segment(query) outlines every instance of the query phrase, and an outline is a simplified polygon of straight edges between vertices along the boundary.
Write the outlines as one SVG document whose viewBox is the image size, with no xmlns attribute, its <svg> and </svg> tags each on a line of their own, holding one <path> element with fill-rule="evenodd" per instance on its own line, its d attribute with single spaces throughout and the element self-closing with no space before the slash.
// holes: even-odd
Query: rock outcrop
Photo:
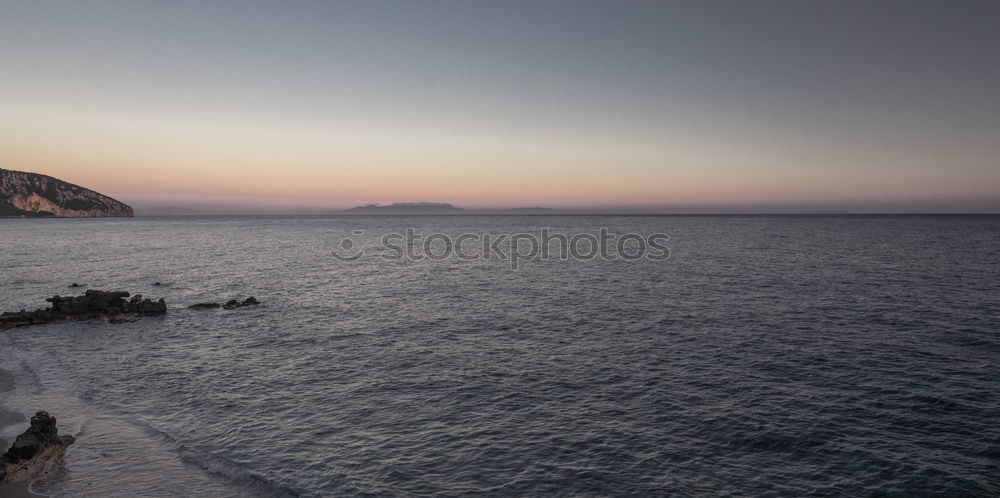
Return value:
<svg viewBox="0 0 1000 498">
<path fill-rule="evenodd" d="M 222 306 L 218 303 L 212 302 L 207 302 L 203 303 L 197 303 L 193 305 L 189 306 L 189 309 L 210 309 L 219 308 Z"/>
<path fill-rule="evenodd" d="M 0 483 L 14 483 L 33 479 L 50 471 L 57 462 L 63 457 L 68 446 L 76 440 L 70 435 L 59 436 L 56 426 L 56 418 L 43 411 L 39 411 L 31 419 L 30 427 L 23 433 L 17 437 L 10 449 L 0 459 Z"/>
<path fill-rule="evenodd" d="M 209 302 L 199 303 L 189 306 L 190 309 L 208 309 L 221 308 L 229 310 L 246 306 L 251 306 L 260 304 L 260 302 L 252 296 L 242 301 L 234 299 L 227 302 L 223 305 L 213 302 Z"/>
<path fill-rule="evenodd" d="M 32 311 L 6 312 L 0 315 L 0 330 L 21 326 L 50 323 L 71 319 L 84 319 L 114 317 L 125 314 L 151 315 L 165 313 L 167 309 L 165 300 L 137 299 L 138 295 L 129 300 L 130 292 L 116 291 L 87 290 L 83 296 L 62 297 L 58 295 L 45 300 L 53 304 L 49 308 Z"/>
<path fill-rule="evenodd" d="M 247 306 L 251 306 L 260 304 L 258 300 L 251 296 L 241 302 L 237 300 L 231 300 L 222 306 L 224 310 L 225 309 L 232 309 Z"/>
<path fill-rule="evenodd" d="M 134 213 L 131 207 L 114 199 L 91 190 L 45 175 L 41 174 L 0 169 L 0 216 L 21 217 L 53 216 L 60 217 L 133 217 Z"/>
</svg>

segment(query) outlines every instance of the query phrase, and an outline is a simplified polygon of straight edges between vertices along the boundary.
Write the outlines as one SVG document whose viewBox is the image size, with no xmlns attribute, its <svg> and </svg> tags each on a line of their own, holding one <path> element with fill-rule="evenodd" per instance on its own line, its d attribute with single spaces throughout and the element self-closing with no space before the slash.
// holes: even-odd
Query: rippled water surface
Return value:
<svg viewBox="0 0 1000 498">
<path fill-rule="evenodd" d="M 45 409 L 59 417 L 61 430 L 79 436 L 62 468 L 33 484 L 33 490 L 56 496 L 437 495 L 921 495 L 998 495 L 1000 490 L 1000 220 L 996 217 L 465 217 L 195 217 L 74 220 L 0 220 L 0 301 L 4 310 L 39 307 L 47 296 L 72 294 L 72 282 L 166 298 L 171 312 L 132 323 L 74 322 L 0 332 L 0 367 L 16 373 L 17 390 L 1 394 L 3 405 L 22 411 Z M 529 261 L 513 272 L 499 260 L 391 261 L 379 258 L 378 239 L 389 231 L 509 233 L 545 227 L 570 234 L 608 228 L 613 232 L 668 233 L 672 255 L 668 261 Z M 253 295 L 265 304 L 238 310 L 187 310 L 186 305 Z M 349 235 L 369 256 L 347 263 L 329 255 Z M 10 426 L 0 435 L 8 439 L 24 428 Z"/>
</svg>

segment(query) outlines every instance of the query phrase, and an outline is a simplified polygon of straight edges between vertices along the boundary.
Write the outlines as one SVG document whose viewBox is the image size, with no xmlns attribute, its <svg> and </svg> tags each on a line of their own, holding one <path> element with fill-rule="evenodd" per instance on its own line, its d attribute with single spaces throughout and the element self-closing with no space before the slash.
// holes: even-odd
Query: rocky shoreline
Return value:
<svg viewBox="0 0 1000 498">
<path fill-rule="evenodd" d="M 6 312 L 0 315 L 0 331 L 16 327 L 51 323 L 69 320 L 81 320 L 102 318 L 119 319 L 123 315 L 153 315 L 165 313 L 167 308 L 164 298 L 156 301 L 136 295 L 130 299 L 131 293 L 123 291 L 111 291 L 89 290 L 82 296 L 63 297 L 58 295 L 45 299 L 52 304 L 50 308 L 31 311 Z"/>
<path fill-rule="evenodd" d="M 163 314 L 167 312 L 167 305 L 164 299 L 153 300 L 124 291 L 106 291 L 93 289 L 86 291 L 83 295 L 65 296 L 56 295 L 44 300 L 51 305 L 43 309 L 13 311 L 0 314 L 0 331 L 17 327 L 46 324 L 74 320 L 106 319 L 108 323 L 121 323 L 139 320 L 142 316 Z M 17 437 L 6 452 L 0 455 L 0 496 L 33 497 L 28 487 L 29 482 L 50 472 L 64 457 L 69 446 L 75 442 L 75 437 L 67 435 L 60 436 L 56 428 L 56 418 L 43 411 L 39 411 L 30 419 L 30 427 Z M 218 308 L 229 310 L 261 304 L 255 297 L 243 299 L 233 299 L 223 303 L 213 302 L 191 305 L 191 309 Z M 0 428 L 23 424 L 26 418 L 24 414 L 10 410 L 0 404 Z M 0 368 L 0 394 L 14 389 L 13 374 Z M 74 282 L 70 288 L 80 288 L 86 286 Z M 9 439 L 0 444 L 10 443 Z M 6 448 L 0 447 L 0 453 Z"/>
</svg>

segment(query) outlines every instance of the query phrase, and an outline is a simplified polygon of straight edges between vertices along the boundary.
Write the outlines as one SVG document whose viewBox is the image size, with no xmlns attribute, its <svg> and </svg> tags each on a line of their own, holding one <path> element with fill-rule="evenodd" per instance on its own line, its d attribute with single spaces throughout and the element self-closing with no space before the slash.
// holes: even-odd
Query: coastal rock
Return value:
<svg viewBox="0 0 1000 498">
<path fill-rule="evenodd" d="M 228 310 L 248 306 L 258 305 L 260 302 L 256 298 L 251 296 L 244 300 L 240 301 L 235 299 L 227 301 L 225 304 L 221 305 L 219 303 L 211 302 L 197 303 L 189 306 L 189 309 L 212 309 L 221 307 Z"/>
<path fill-rule="evenodd" d="M 63 297 L 58 295 L 45 299 L 52 304 L 51 311 L 67 315 L 79 315 L 94 312 L 105 312 L 122 311 L 126 298 L 130 296 L 130 292 L 120 291 L 114 291 L 110 292 L 97 290 L 87 290 L 83 296 Z"/>
<path fill-rule="evenodd" d="M 252 296 L 241 302 L 237 300 L 231 300 L 226 303 L 223 307 L 225 309 L 233 309 L 246 306 L 251 306 L 260 304 L 258 300 Z"/>
<path fill-rule="evenodd" d="M 218 308 L 221 306 L 219 303 L 209 302 L 199 303 L 189 306 L 189 309 L 207 309 Z"/>
<path fill-rule="evenodd" d="M 56 295 L 45 300 L 53 304 L 50 308 L 32 311 L 6 312 L 0 315 L 0 330 L 21 326 L 50 323 L 70 319 L 85 319 L 109 317 L 125 314 L 138 314 L 142 315 L 161 314 L 167 311 L 165 300 L 137 299 L 125 300 L 132 294 L 124 291 L 104 291 L 91 289 L 82 296 L 65 297 Z"/>
<path fill-rule="evenodd" d="M 12 446 L 0 459 L 0 483 L 9 483 L 20 482 L 33 479 L 50 471 L 53 467 L 64 455 L 67 447 L 76 440 L 71 436 L 59 436 L 56 426 L 56 418 L 43 411 L 39 411 L 32 417 L 30 426 L 25 432 L 18 436 Z"/>
<path fill-rule="evenodd" d="M 126 302 L 124 312 L 129 313 L 136 313 L 145 315 L 165 313 L 167 311 L 165 300 L 162 298 L 155 302 L 150 299 L 144 299 L 140 301 L 130 302 Z"/>
</svg>

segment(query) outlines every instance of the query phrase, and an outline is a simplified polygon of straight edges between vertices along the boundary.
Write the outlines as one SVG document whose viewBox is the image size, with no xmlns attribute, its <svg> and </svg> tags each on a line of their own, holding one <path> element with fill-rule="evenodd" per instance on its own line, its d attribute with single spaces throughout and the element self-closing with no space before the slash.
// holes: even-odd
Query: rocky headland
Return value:
<svg viewBox="0 0 1000 498">
<path fill-rule="evenodd" d="M 0 169 L 0 217 L 133 217 L 134 213 L 131 207 L 112 198 L 89 189 L 45 175 L 34 173 Z"/>
<path fill-rule="evenodd" d="M 156 301 L 149 299 L 127 299 L 132 295 L 127 291 L 115 291 L 87 290 L 83 296 L 62 297 L 57 295 L 45 300 L 53 304 L 49 308 L 29 311 L 6 312 L 0 315 L 0 330 L 23 326 L 50 323 L 73 319 L 78 320 L 101 318 L 117 319 L 124 315 L 148 315 L 165 313 L 168 309 L 163 298 Z"/>
<path fill-rule="evenodd" d="M 18 436 L 11 447 L 0 458 L 0 484 L 21 482 L 33 479 L 50 471 L 53 467 L 64 455 L 68 446 L 74 443 L 75 439 L 69 435 L 59 436 L 56 426 L 56 418 L 43 411 L 39 411 L 31 418 L 30 427 L 23 433 Z"/>
</svg>

